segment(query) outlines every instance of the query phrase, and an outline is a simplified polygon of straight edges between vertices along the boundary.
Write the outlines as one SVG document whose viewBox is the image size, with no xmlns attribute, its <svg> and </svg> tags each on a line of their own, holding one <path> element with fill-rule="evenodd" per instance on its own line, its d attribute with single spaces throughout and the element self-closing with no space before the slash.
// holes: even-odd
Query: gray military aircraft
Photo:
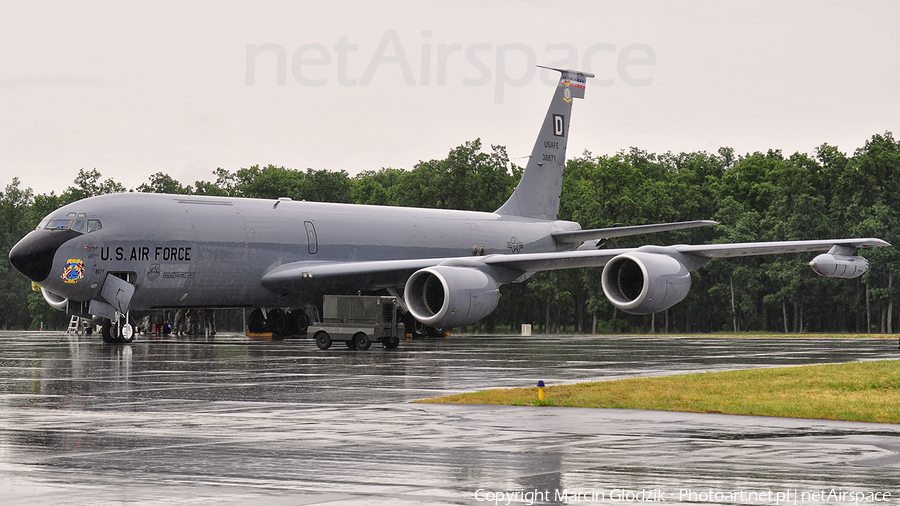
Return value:
<svg viewBox="0 0 900 506">
<path fill-rule="evenodd" d="M 399 297 L 413 325 L 446 328 L 471 324 L 494 312 L 499 301 L 499 285 L 524 281 L 537 271 L 603 265 L 602 289 L 614 306 L 632 314 L 649 314 L 665 310 L 686 298 L 691 284 L 690 272 L 717 258 L 749 255 L 825 251 L 810 263 L 823 276 L 849 278 L 860 276 L 868 267 L 866 259 L 855 255 L 858 249 L 889 245 L 877 238 L 697 245 L 649 246 L 621 249 L 598 249 L 607 238 L 716 224 L 706 220 L 664 224 L 584 230 L 575 222 L 557 220 L 573 99 L 584 97 L 586 79 L 594 75 L 573 70 L 551 69 L 562 73 L 521 180 L 505 204 L 493 213 L 294 201 L 137 193 L 108 194 L 81 200 L 54 211 L 10 250 L 10 264 L 38 285 L 49 305 L 73 315 L 105 319 L 104 341 L 129 342 L 134 338 L 128 311 L 170 308 L 254 308 L 249 317 L 250 331 L 290 332 L 305 327 L 304 307 L 321 305 L 322 295 L 387 292 Z"/>
</svg>

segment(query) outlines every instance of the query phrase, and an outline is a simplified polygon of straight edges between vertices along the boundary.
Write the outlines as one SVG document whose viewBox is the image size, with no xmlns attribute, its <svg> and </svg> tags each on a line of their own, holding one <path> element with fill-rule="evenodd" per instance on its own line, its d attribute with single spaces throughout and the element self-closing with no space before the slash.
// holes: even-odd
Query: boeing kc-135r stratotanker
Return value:
<svg viewBox="0 0 900 506">
<path fill-rule="evenodd" d="M 665 310 L 686 298 L 691 284 L 690 273 L 714 258 L 764 254 L 825 251 L 810 263 L 815 271 L 824 277 L 855 278 L 867 270 L 867 260 L 855 255 L 858 249 L 889 245 L 883 240 L 872 238 L 700 245 L 647 246 L 622 249 L 598 249 L 599 241 L 612 237 L 708 225 L 716 222 L 698 221 L 581 231 L 579 223 L 557 220 L 573 98 L 583 98 L 589 73 L 551 68 L 562 73 L 521 180 L 509 199 L 494 213 L 257 199 L 136 193 L 109 194 L 81 200 L 54 211 L 10 250 L 10 264 L 40 286 L 47 303 L 72 315 L 107 319 L 103 334 L 108 342 L 130 342 L 134 334 L 128 318 L 129 311 L 171 308 L 251 308 L 250 331 L 266 327 L 280 329 L 291 320 L 291 310 L 320 305 L 324 295 L 388 292 L 396 295 L 416 324 L 441 329 L 471 324 L 491 314 L 498 305 L 500 284 L 521 282 L 537 271 L 603 265 L 602 290 L 614 306 L 632 314 L 649 314 Z"/>
</svg>

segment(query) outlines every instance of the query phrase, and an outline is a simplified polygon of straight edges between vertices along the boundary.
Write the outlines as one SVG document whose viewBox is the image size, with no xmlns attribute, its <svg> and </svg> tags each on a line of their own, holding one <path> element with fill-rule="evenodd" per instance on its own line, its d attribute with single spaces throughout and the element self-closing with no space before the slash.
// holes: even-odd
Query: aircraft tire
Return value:
<svg viewBox="0 0 900 506">
<path fill-rule="evenodd" d="M 423 324 L 414 318 L 411 314 L 407 312 L 402 317 L 407 332 L 413 336 L 411 337 L 417 338 L 426 337 L 428 327 Z"/>
<path fill-rule="evenodd" d="M 134 341 L 135 335 L 135 330 L 130 324 L 126 323 L 119 329 L 119 335 L 116 341 L 123 344 L 128 344 Z"/>
<path fill-rule="evenodd" d="M 113 344 L 118 343 L 118 339 L 113 336 L 112 323 L 110 320 L 104 320 L 101 327 L 101 333 L 102 339 L 104 343 Z"/>
<path fill-rule="evenodd" d="M 306 335 L 309 324 L 309 319 L 304 309 L 298 309 L 291 312 L 292 320 L 294 320 L 290 322 L 292 330 L 298 335 Z"/>
<path fill-rule="evenodd" d="M 324 331 L 320 331 L 315 334 L 315 342 L 319 349 L 326 350 L 331 347 L 332 341 L 328 333 Z"/>
<path fill-rule="evenodd" d="M 368 350 L 371 345 L 371 342 L 369 338 L 366 334 L 362 332 L 357 332 L 353 337 L 352 341 L 356 348 L 362 351 Z"/>
<path fill-rule="evenodd" d="M 263 314 L 261 308 L 254 308 L 250 313 L 247 320 L 247 324 L 249 332 L 254 333 L 260 333 L 266 331 L 266 319 Z"/>
<path fill-rule="evenodd" d="M 267 323 L 268 330 L 277 336 L 282 336 L 286 334 L 287 328 L 287 318 L 283 310 L 279 309 L 273 309 L 269 311 Z"/>
</svg>

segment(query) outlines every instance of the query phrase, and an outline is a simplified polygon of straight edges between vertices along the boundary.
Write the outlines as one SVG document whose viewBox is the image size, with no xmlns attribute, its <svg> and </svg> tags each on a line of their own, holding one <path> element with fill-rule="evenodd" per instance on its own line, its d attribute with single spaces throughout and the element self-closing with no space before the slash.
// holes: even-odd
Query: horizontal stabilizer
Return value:
<svg viewBox="0 0 900 506">
<path fill-rule="evenodd" d="M 573 231 L 557 232 L 552 234 L 553 238 L 559 243 L 568 244 L 576 244 L 591 240 L 600 240 L 618 237 L 630 236 L 643 234 L 677 230 L 715 225 L 719 223 L 711 220 L 697 220 L 690 221 L 660 224 L 654 224 L 593 229 Z"/>
<path fill-rule="evenodd" d="M 585 94 L 586 84 L 586 78 L 592 78 L 596 76 L 592 73 L 575 70 L 556 68 L 539 65 L 537 67 L 560 72 L 562 76 L 558 86 L 569 90 L 565 93 L 565 97 L 568 101 L 574 98 L 583 99 Z"/>
</svg>

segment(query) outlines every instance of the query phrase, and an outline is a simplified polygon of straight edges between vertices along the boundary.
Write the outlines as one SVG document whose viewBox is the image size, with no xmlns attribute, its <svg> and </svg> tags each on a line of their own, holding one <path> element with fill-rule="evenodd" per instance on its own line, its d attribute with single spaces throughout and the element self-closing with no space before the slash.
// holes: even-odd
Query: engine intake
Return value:
<svg viewBox="0 0 900 506">
<path fill-rule="evenodd" d="M 43 297 L 48 304 L 52 307 L 60 311 L 66 311 L 68 302 L 68 299 L 51 292 L 45 288 L 41 286 L 41 292 Z"/>
<path fill-rule="evenodd" d="M 619 309 L 632 314 L 651 314 L 665 310 L 683 300 L 688 294 L 691 284 L 690 274 L 686 266 L 675 258 L 662 254 L 636 251 L 617 256 L 607 263 L 602 273 L 602 286 L 604 293 L 611 303 Z"/>
<path fill-rule="evenodd" d="M 405 286 L 404 299 L 410 312 L 416 320 L 430 327 L 445 328 L 472 324 L 492 313 L 499 303 L 499 287 L 495 280 L 487 274 L 476 269 L 464 267 L 437 266 L 419 270 L 410 277 Z"/>
</svg>

